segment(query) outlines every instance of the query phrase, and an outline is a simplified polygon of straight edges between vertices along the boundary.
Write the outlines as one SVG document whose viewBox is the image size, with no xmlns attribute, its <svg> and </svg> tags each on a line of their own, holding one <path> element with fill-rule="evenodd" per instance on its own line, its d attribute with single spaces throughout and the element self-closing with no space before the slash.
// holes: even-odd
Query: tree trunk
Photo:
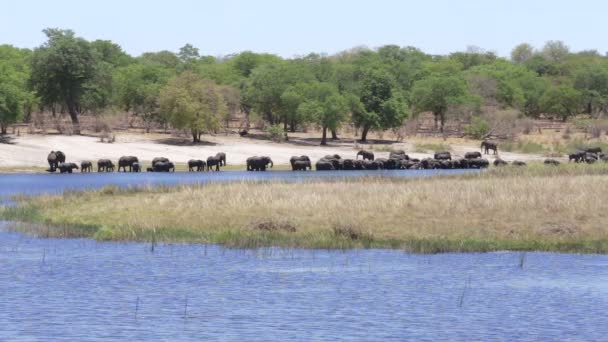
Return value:
<svg viewBox="0 0 608 342">
<path fill-rule="evenodd" d="M 73 129 L 73 134 L 79 135 L 81 134 L 78 115 L 79 115 L 76 104 L 74 103 L 69 103 L 67 104 L 68 108 L 68 111 L 72 121 Z"/>
<path fill-rule="evenodd" d="M 0 124 L 0 133 L 3 135 L 7 134 L 7 125 L 5 124 Z"/>
<path fill-rule="evenodd" d="M 199 134 L 198 130 L 191 130 L 192 135 L 193 139 L 193 143 L 201 142 L 200 141 L 200 132 Z"/>
<path fill-rule="evenodd" d="M 290 131 L 291 133 L 295 133 L 296 131 L 296 126 L 297 126 L 295 122 L 295 120 L 292 120 L 291 124 L 290 122 Z"/>
<path fill-rule="evenodd" d="M 361 138 L 361 142 L 367 142 L 367 135 L 369 131 L 370 127 L 366 125 L 366 126 L 363 127 L 362 132 Z"/>
<path fill-rule="evenodd" d="M 321 145 L 327 145 L 326 139 L 327 137 L 327 127 L 324 126 L 322 132 L 322 136 Z"/>
<path fill-rule="evenodd" d="M 445 114 L 441 114 L 440 117 L 440 131 L 443 135 L 444 130 L 445 120 Z"/>
<path fill-rule="evenodd" d="M 438 122 L 438 114 L 434 113 L 433 112 L 434 118 L 434 123 L 435 129 L 436 131 L 439 127 Z"/>
<path fill-rule="evenodd" d="M 333 129 L 331 130 L 332 138 L 330 139 L 335 140 L 339 140 L 338 135 L 337 137 L 337 133 L 335 129 Z"/>
</svg>

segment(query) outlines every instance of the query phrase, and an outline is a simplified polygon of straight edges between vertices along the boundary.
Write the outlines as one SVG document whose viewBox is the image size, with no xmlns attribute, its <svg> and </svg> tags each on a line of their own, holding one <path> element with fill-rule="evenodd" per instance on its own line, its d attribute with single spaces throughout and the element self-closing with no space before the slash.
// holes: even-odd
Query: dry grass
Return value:
<svg viewBox="0 0 608 342">
<path fill-rule="evenodd" d="M 290 247 L 335 248 L 363 247 L 402 248 L 418 252 L 481 251 L 504 249 L 521 250 L 547 250 L 608 253 L 608 183 L 605 175 L 583 175 L 576 172 L 547 174 L 537 171 L 516 171 L 509 173 L 502 170 L 481 175 L 407 180 L 376 178 L 341 181 L 315 181 L 304 183 L 236 183 L 121 190 L 115 188 L 29 199 L 15 209 L 5 209 L 3 215 L 9 218 L 43 222 L 64 227 L 86 227 L 97 239 L 219 243 L 239 247 L 252 247 L 275 245 Z"/>
</svg>

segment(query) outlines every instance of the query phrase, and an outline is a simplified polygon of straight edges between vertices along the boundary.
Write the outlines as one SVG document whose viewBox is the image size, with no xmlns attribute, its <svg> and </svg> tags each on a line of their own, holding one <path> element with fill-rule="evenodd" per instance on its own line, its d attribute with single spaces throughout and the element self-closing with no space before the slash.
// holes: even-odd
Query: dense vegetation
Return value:
<svg viewBox="0 0 608 342">
<path fill-rule="evenodd" d="M 145 53 L 138 57 L 129 56 L 115 43 L 103 40 L 87 41 L 68 30 L 46 29 L 47 42 L 32 51 L 5 45 L 0 46 L 0 123 L 3 134 L 9 124 L 26 119 L 33 110 L 66 113 L 71 117 L 74 133 L 80 133 L 79 116 L 83 114 L 97 115 L 112 110 L 126 111 L 138 116 L 148 129 L 159 123 L 190 131 L 195 142 L 206 132 L 217 131 L 231 114 L 238 112 L 264 120 L 275 131 L 292 132 L 312 125 L 322 129 L 324 145 L 329 131 L 334 139 L 341 125 L 349 122 L 359 129 L 363 142 L 370 130 L 385 130 L 402 126 L 404 120 L 425 111 L 434 114 L 437 129 L 442 130 L 447 120 L 460 117 L 475 124 L 467 130 L 478 137 L 490 129 L 483 114 L 490 108 L 515 111 L 520 116 L 537 117 L 544 113 L 564 120 L 582 112 L 594 117 L 608 110 L 608 58 L 595 51 L 571 52 L 563 42 L 549 41 L 539 51 L 526 43 L 514 47 L 510 61 L 476 48 L 443 56 L 429 55 L 415 48 L 389 45 L 375 49 L 357 48 L 330 56 L 315 54 L 289 59 L 267 54 L 244 52 L 219 58 L 201 55 L 198 49 L 188 44 L 177 53 L 166 51 Z"/>
</svg>

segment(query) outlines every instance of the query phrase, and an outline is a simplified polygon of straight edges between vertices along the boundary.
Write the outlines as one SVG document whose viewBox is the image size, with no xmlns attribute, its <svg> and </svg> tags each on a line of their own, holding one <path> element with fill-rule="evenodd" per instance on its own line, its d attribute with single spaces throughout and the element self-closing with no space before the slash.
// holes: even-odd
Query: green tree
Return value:
<svg viewBox="0 0 608 342">
<path fill-rule="evenodd" d="M 44 31 L 48 39 L 46 43 L 34 50 L 32 61 L 32 71 L 31 80 L 35 90 L 44 105 L 53 105 L 57 103 L 61 103 L 66 106 L 71 118 L 74 134 L 80 134 L 79 117 L 81 110 L 81 100 L 86 90 L 87 83 L 95 78 L 96 56 L 89 42 L 76 36 L 72 30 L 46 29 Z"/>
<path fill-rule="evenodd" d="M 171 80 L 161 91 L 159 100 L 160 106 L 160 111 L 175 128 L 180 129 L 189 129 L 194 142 L 200 142 L 201 135 L 206 131 L 217 131 L 221 126 L 221 122 L 227 113 L 227 108 L 219 88 L 214 82 L 200 78 L 199 76 L 189 71 L 185 72 Z"/>
<path fill-rule="evenodd" d="M 160 90 L 165 86 L 172 75 L 173 71 L 157 64 L 145 64 L 137 63 L 118 69 L 115 74 L 115 88 L 117 103 L 124 109 L 133 113 L 142 119 L 147 132 L 149 132 L 154 122 L 160 122 L 161 118 L 159 112 L 158 98 L 160 94 Z"/>
<path fill-rule="evenodd" d="M 35 98 L 32 93 L 28 90 L 27 83 L 30 73 L 29 62 L 30 54 L 30 50 L 19 49 L 9 45 L 0 45 L 0 134 L 6 134 L 8 125 L 18 122 L 31 108 L 35 103 Z"/>
<path fill-rule="evenodd" d="M 411 95 L 414 108 L 416 113 L 427 111 L 432 112 L 434 116 L 436 129 L 439 123 L 441 132 L 443 132 L 447 110 L 452 106 L 471 102 L 466 82 L 461 77 L 455 76 L 431 76 L 415 83 Z"/>
<path fill-rule="evenodd" d="M 558 115 L 563 121 L 566 121 L 568 117 L 576 115 L 580 109 L 581 106 L 582 94 L 578 91 L 570 86 L 564 85 L 560 85 L 558 86 L 553 86 L 546 91 L 542 97 L 540 103 L 544 112 Z"/>
<path fill-rule="evenodd" d="M 526 43 L 524 43 L 517 45 L 511 52 L 511 60 L 516 63 L 520 64 L 524 63 L 534 56 L 534 49 L 530 44 Z"/>
<path fill-rule="evenodd" d="M 583 97 L 583 101 L 585 102 L 585 109 L 588 114 L 593 114 L 597 109 L 601 109 L 608 104 L 608 62 L 602 63 L 586 63 L 574 73 L 573 77 L 574 81 L 574 88 L 580 91 Z"/>
<path fill-rule="evenodd" d="M 354 111 L 352 114 L 355 125 L 362 128 L 361 142 L 367 141 L 367 135 L 370 129 L 387 129 L 401 125 L 403 121 L 409 114 L 407 106 L 404 97 L 400 94 L 395 80 L 386 70 L 380 69 L 369 69 L 362 75 L 360 94 L 359 98 L 364 110 L 360 111 Z"/>
</svg>

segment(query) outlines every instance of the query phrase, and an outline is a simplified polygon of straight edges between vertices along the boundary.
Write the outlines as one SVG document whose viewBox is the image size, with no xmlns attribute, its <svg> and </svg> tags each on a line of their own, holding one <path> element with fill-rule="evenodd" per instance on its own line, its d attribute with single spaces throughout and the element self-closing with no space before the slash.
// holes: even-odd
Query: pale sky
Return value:
<svg viewBox="0 0 608 342">
<path fill-rule="evenodd" d="M 0 43 L 30 48 L 40 45 L 46 39 L 41 30 L 49 26 L 74 30 L 78 35 L 91 40 L 98 39 L 111 40 L 119 44 L 130 54 L 138 55 L 144 52 L 165 50 L 176 51 L 187 42 L 199 48 L 202 54 L 219 56 L 247 50 L 273 53 L 288 57 L 316 52 L 330 54 L 358 46 L 376 47 L 387 44 L 417 47 L 428 53 L 441 54 L 464 50 L 471 44 L 507 57 L 515 45 L 526 41 L 539 48 L 548 40 L 562 40 L 574 50 L 596 49 L 602 54 L 608 52 L 608 1 L 596 0 L 420 0 L 416 1 L 380 0 L 367 1 L 353 0 L 249 0 L 217 0 L 213 1 L 177 0 L 166 1 L 150 0 L 90 0 L 0 0 Z"/>
</svg>

